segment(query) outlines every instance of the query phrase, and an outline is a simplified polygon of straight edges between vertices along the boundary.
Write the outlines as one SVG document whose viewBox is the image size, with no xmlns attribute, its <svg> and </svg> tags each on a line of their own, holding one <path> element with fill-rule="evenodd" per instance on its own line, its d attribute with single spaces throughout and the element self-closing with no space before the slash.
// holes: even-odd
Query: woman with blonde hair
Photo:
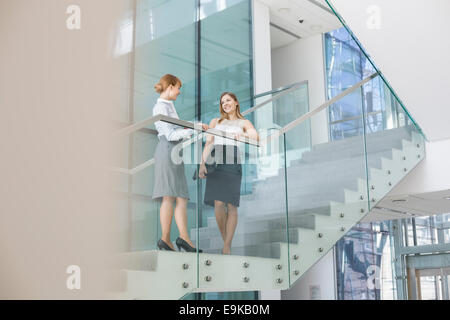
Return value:
<svg viewBox="0 0 450 320">
<path fill-rule="evenodd" d="M 180 235 L 176 240 L 176 244 L 179 250 L 183 249 L 189 252 L 195 252 L 196 250 L 188 234 L 187 227 L 187 205 L 189 198 L 188 188 L 185 176 L 184 163 L 177 164 L 172 161 L 171 156 L 172 149 L 184 138 L 191 136 L 193 133 L 193 129 L 185 129 L 173 124 L 167 122 L 159 121 L 155 123 L 158 134 L 159 141 L 155 151 L 153 199 L 161 199 L 160 214 L 160 219 L 162 232 L 162 236 L 157 245 L 159 249 L 173 251 L 175 250 L 170 239 L 170 231 L 173 214 L 175 214 L 175 219 Z M 180 93 L 181 82 L 176 76 L 169 74 L 165 74 L 155 86 L 155 89 L 160 95 L 153 109 L 153 116 L 160 114 L 177 119 L 179 118 L 173 103 L 177 98 Z M 208 129 L 208 125 L 202 125 L 204 130 Z M 175 201 L 175 211 L 173 206 Z"/>
<path fill-rule="evenodd" d="M 230 254 L 232 239 L 238 222 L 237 209 L 239 206 L 242 171 L 239 154 L 240 154 L 236 141 L 218 136 L 209 135 L 202 156 L 202 161 L 199 170 L 199 178 L 206 178 L 206 183 L 204 203 L 211 206 L 214 206 L 215 216 L 224 244 L 222 251 L 223 254 Z M 240 107 L 236 95 L 230 92 L 224 92 L 221 96 L 219 101 L 221 117 L 212 120 L 209 127 L 217 129 L 233 135 L 235 139 L 245 138 L 255 140 L 259 140 L 258 134 L 251 122 L 245 119 L 240 112 Z M 215 170 L 209 174 L 205 164 L 210 154 L 213 155 L 217 164 Z"/>
</svg>

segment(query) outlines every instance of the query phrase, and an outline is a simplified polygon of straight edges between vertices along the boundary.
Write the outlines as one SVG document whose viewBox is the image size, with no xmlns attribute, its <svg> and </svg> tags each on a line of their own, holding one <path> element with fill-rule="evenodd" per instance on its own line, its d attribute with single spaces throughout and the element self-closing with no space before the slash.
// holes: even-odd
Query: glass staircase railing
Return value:
<svg viewBox="0 0 450 320">
<path fill-rule="evenodd" d="M 144 161 L 150 155 L 134 155 L 135 163 L 128 163 L 126 159 L 120 159 L 111 169 L 123 187 L 127 182 L 123 176 L 133 176 L 132 184 L 128 186 L 130 192 L 125 192 L 126 187 L 116 191 L 121 195 L 119 201 L 123 207 L 128 206 L 132 215 L 123 217 L 122 231 L 117 233 L 122 241 L 121 251 L 114 259 L 113 267 L 120 270 L 124 275 L 126 286 L 122 291 L 113 293 L 113 297 L 127 299 L 154 299 L 161 298 L 166 299 L 179 298 L 197 288 L 205 286 L 209 283 L 217 288 L 219 278 L 213 272 L 202 278 L 198 277 L 198 273 L 201 266 L 196 263 L 198 259 L 205 259 L 205 265 L 211 266 L 206 259 L 212 255 L 218 257 L 213 248 L 208 243 L 208 249 L 198 257 L 193 253 L 160 251 L 154 250 L 162 232 L 158 229 L 159 202 L 152 199 L 152 187 L 147 181 L 152 181 L 153 173 L 152 161 Z M 177 150 L 181 152 L 182 158 L 178 152 L 172 153 L 174 162 L 183 160 L 190 199 L 187 207 L 188 227 L 191 231 L 191 238 L 193 242 L 203 244 L 199 239 L 200 233 L 199 225 L 202 219 L 207 220 L 208 208 L 203 204 L 197 191 L 202 188 L 203 181 L 192 179 L 199 162 L 199 153 L 202 149 L 201 129 L 193 137 L 177 144 Z M 119 150 L 126 150 L 129 143 L 128 134 L 136 135 L 133 140 L 135 150 L 139 149 L 138 143 L 154 143 L 155 136 L 144 131 L 148 130 L 147 126 L 159 121 L 166 121 L 183 127 L 196 127 L 191 123 L 162 116 L 157 116 L 120 130 L 116 136 L 122 146 Z M 252 162 L 259 151 L 260 145 L 255 141 L 249 140 L 241 143 L 240 148 L 242 152 L 243 167 Z M 265 155 L 273 160 L 280 157 L 282 149 L 274 142 L 268 142 L 269 147 L 276 146 L 277 148 Z M 179 235 L 172 223 L 171 239 L 175 240 Z M 207 134 L 222 135 L 220 131 L 212 129 Z M 220 286 L 230 285 L 238 287 L 237 283 L 227 281 Z M 273 240 L 283 240 L 283 235 L 278 232 Z M 273 283 L 268 281 L 266 288 L 272 288 L 276 283 L 276 278 Z M 174 274 L 170 277 L 161 276 L 161 270 L 165 274 Z M 253 280 L 250 284 L 255 288 L 255 284 L 262 282 Z M 252 261 L 251 268 L 255 268 L 258 262 Z M 142 130 L 144 130 L 142 141 L 138 138 Z M 244 262 L 243 266 L 250 269 L 250 264 Z M 270 251 L 263 256 L 271 256 Z M 243 247 L 248 245 L 241 241 Z M 280 279 L 279 283 L 280 289 L 282 284 Z M 264 264 L 268 260 L 263 258 Z M 287 214 L 284 208 L 283 215 Z M 224 137 L 231 140 L 235 139 Z"/>
<path fill-rule="evenodd" d="M 348 54 L 359 55 L 358 49 L 344 40 L 336 44 L 342 52 L 342 62 L 330 57 L 330 68 L 325 67 L 328 100 L 316 109 L 309 108 L 308 86 L 319 92 L 317 78 L 323 84 L 323 69 L 312 67 L 316 73 L 307 81 L 278 89 L 240 101 L 242 114 L 253 123 L 259 134 L 260 142 L 224 138 L 236 142 L 240 152 L 242 175 L 238 215 L 225 223 L 225 229 L 233 233 L 231 255 L 223 254 L 223 208 L 218 209 L 204 203 L 206 180 L 192 178 L 197 169 L 207 135 L 221 136 L 220 132 L 212 130 L 205 132 L 190 122 L 161 116 L 151 117 L 119 130 L 115 137 L 117 155 L 110 167 L 115 183 L 116 205 L 122 210 L 116 233 L 120 243 L 120 251 L 113 255 L 111 267 L 122 280 L 111 295 L 115 299 L 180 299 L 193 292 L 246 291 L 289 288 L 322 257 L 357 223 L 374 219 L 371 209 L 425 157 L 425 139 L 421 130 L 337 13 L 332 9 L 373 67 L 352 59 Z M 161 4 L 138 0 L 137 19 L 135 84 L 138 89 L 133 117 L 142 118 L 150 112 L 148 108 L 150 74 L 163 74 L 172 68 L 189 80 L 183 86 L 182 100 L 176 102 L 182 118 L 193 118 L 196 91 L 195 20 L 184 15 L 177 26 L 148 33 L 154 14 L 177 3 L 187 7 L 183 12 L 195 12 L 195 1 L 176 1 Z M 187 230 L 191 240 L 202 252 L 189 253 L 157 250 L 157 242 L 161 237 L 160 202 L 152 198 L 154 177 L 154 154 L 158 140 L 153 125 L 156 121 L 165 121 L 184 128 L 188 127 L 196 129 L 192 137 L 178 144 L 179 153 L 174 154 L 177 161 L 183 159 L 190 200 L 187 205 Z M 228 53 L 219 59 L 211 41 L 221 30 L 220 20 L 205 11 L 199 40 L 209 35 L 209 41 L 200 41 L 202 50 L 212 71 L 201 70 L 201 83 L 207 97 L 200 97 L 202 108 L 202 121 L 208 122 L 219 114 L 215 95 L 231 83 L 238 83 L 235 91 L 239 97 L 248 97 L 253 81 L 249 71 L 244 78 L 240 71 L 251 70 L 251 53 L 247 52 L 248 43 L 241 39 L 239 45 L 244 55 L 228 63 Z M 240 11 L 247 19 L 238 18 L 249 28 L 250 10 L 243 1 L 234 1 L 242 4 L 221 10 L 222 17 L 234 17 Z M 147 57 L 161 48 L 171 48 L 169 54 L 162 55 L 164 63 Z M 172 44 L 183 45 L 180 39 L 189 39 L 189 56 L 184 50 L 172 50 Z M 170 235 L 174 245 L 179 234 L 174 212 Z M 187 63 L 184 72 L 171 59 L 178 55 Z M 237 23 L 236 30 L 229 30 L 230 42 L 234 34 L 244 34 Z M 379 89 L 379 97 L 374 90 L 363 90 L 368 86 Z M 346 76 L 337 84 L 330 80 Z M 216 7 L 214 0 L 205 6 Z M 324 101 L 312 96 L 310 101 Z"/>
<path fill-rule="evenodd" d="M 397 119 L 386 130 L 371 132 L 371 116 L 365 113 L 359 91 L 364 84 L 379 80 L 375 73 L 314 110 L 305 113 L 293 121 L 279 125 L 274 121 L 289 93 L 282 95 L 253 111 L 252 116 L 260 137 L 259 143 L 244 140 L 237 142 L 241 155 L 242 177 L 241 194 L 237 218 L 226 227 L 233 233 L 231 255 L 221 254 L 224 239 L 219 227 L 222 216 L 216 216 L 214 208 L 204 204 L 205 180 L 193 180 L 192 176 L 197 168 L 203 140 L 210 134 L 222 135 L 213 130 L 208 133 L 197 130 L 192 138 L 179 144 L 182 150 L 190 198 L 187 210 L 189 235 L 194 244 L 204 252 L 198 253 L 156 251 L 156 241 L 160 238 L 158 202 L 151 199 L 153 166 L 132 172 L 154 155 L 135 155 L 135 163 L 128 163 L 126 158 L 116 165 L 115 173 L 125 185 L 127 176 L 134 175 L 129 191 L 121 190 L 121 205 L 132 209 L 132 215 L 123 217 L 123 252 L 117 254 L 116 265 L 125 276 L 126 288 L 113 294 L 118 298 L 143 299 L 178 299 L 192 292 L 245 291 L 272 289 L 288 289 L 312 266 L 319 261 L 350 228 L 367 217 L 371 209 L 407 174 L 425 157 L 424 137 L 398 103 L 394 106 Z M 363 116 L 351 121 L 360 121 L 361 134 L 341 140 L 312 145 L 310 139 L 301 136 L 301 132 L 310 132 L 311 122 L 335 103 L 354 95 Z M 138 139 L 139 133 L 157 120 L 163 120 L 185 127 L 195 127 L 192 123 L 159 116 L 121 130 L 119 136 L 125 148 L 129 141 L 129 134 L 137 135 L 134 149 L 139 150 L 139 144 L 155 144 L 156 137 L 147 133 L 142 140 Z M 179 235 L 173 222 L 171 235 L 173 240 Z M 264 123 L 263 114 L 276 115 Z"/>
<path fill-rule="evenodd" d="M 158 142 L 157 134 L 151 128 L 156 121 L 163 119 L 171 121 L 177 121 L 163 116 L 155 116 L 122 129 L 115 134 L 117 155 L 117 161 L 110 166 L 110 171 L 115 179 L 117 206 L 121 208 L 121 215 L 118 220 L 118 229 L 116 233 L 120 244 L 119 251 L 113 256 L 111 268 L 121 271 L 124 285 L 118 290 L 111 292 L 111 297 L 115 299 L 178 299 L 191 292 L 197 285 L 197 264 L 195 255 L 187 254 L 181 255 L 177 252 L 157 251 L 157 240 L 161 238 L 160 217 L 160 202 L 153 199 L 154 163 L 155 149 Z M 190 202 L 187 207 L 188 222 L 187 226 L 188 230 L 197 226 L 197 207 Z M 174 218 L 170 226 L 171 234 L 174 241 L 179 235 Z M 186 161 L 185 166 L 186 175 L 193 174 L 193 165 Z M 189 188 L 190 196 L 194 201 L 197 197 L 195 188 Z M 162 269 L 175 277 L 166 277 L 161 275 Z M 174 154 L 174 160 L 178 161 L 182 159 L 180 155 Z M 129 149 L 135 151 L 130 155 Z M 183 257 L 182 262 L 178 260 Z"/>
<path fill-rule="evenodd" d="M 351 121 L 360 121 L 359 127 L 364 128 L 359 135 L 336 141 L 315 145 L 308 150 L 302 149 L 301 160 L 287 168 L 288 204 L 289 227 L 293 227 L 291 221 L 295 216 L 313 215 L 315 222 L 314 232 L 302 242 L 290 243 L 292 279 L 291 284 L 333 247 L 337 240 L 356 224 L 365 219 L 374 219 L 367 216 L 371 209 L 407 174 L 423 159 L 425 152 L 424 147 L 425 141 L 419 130 L 399 105 L 395 105 L 395 111 L 404 121 L 397 122 L 385 130 L 373 132 L 369 130 L 372 116 L 365 113 L 361 96 L 362 85 L 356 91 L 346 94 L 347 98 L 355 97 L 354 101 L 360 101 L 357 106 L 361 109 L 362 117 Z M 288 130 L 285 134 L 286 145 L 291 140 L 296 138 Z M 308 125 L 318 113 L 297 125 L 299 126 Z M 323 110 L 329 109 L 333 103 L 329 102 Z M 292 255 L 300 256 L 300 259 L 292 259 Z M 369 81 L 379 81 L 377 76 Z"/>
<path fill-rule="evenodd" d="M 348 26 L 344 19 L 337 11 L 334 7 L 332 0 L 325 0 L 326 4 L 329 8 L 339 26 L 346 30 L 343 32 L 347 37 L 347 42 L 351 43 L 354 48 L 353 50 L 359 55 L 363 56 L 370 66 L 364 67 L 370 69 L 379 74 L 380 80 L 381 85 L 386 92 L 392 94 L 393 103 L 398 104 L 400 107 L 396 109 L 402 109 L 400 114 L 407 116 L 409 122 L 413 123 L 422 136 L 426 139 L 426 137 L 421 128 L 408 111 L 401 100 L 383 74 L 379 67 L 375 63 L 352 31 Z M 392 108 L 394 110 L 397 108 Z"/>
<path fill-rule="evenodd" d="M 256 147 L 241 143 L 237 146 L 241 152 L 243 174 L 248 173 L 241 186 L 241 193 L 239 204 L 236 211 L 229 208 L 212 207 L 205 204 L 202 197 L 199 202 L 204 222 L 200 228 L 192 232 L 198 234 L 198 247 L 205 251 L 199 255 L 199 285 L 197 291 L 248 291 L 264 289 L 284 289 L 288 286 L 287 244 L 289 240 L 287 232 L 287 209 L 284 201 L 279 201 L 279 197 L 284 195 L 284 188 L 264 200 L 274 202 L 271 220 L 261 219 L 255 214 L 254 209 L 260 200 L 254 189 L 259 182 L 271 177 L 284 180 L 283 162 L 284 148 L 282 137 L 274 134 L 278 129 L 272 130 L 259 129 L 260 145 Z M 227 238 L 232 236 L 231 255 L 222 254 L 222 249 Z M 251 192 L 242 193 L 245 183 L 252 185 Z M 225 182 L 222 192 L 229 192 Z M 206 184 L 202 191 L 202 196 L 206 191 Z"/>
<path fill-rule="evenodd" d="M 122 249 L 125 256 L 133 262 L 126 271 L 129 281 L 133 282 L 130 277 L 143 277 L 149 281 L 155 281 L 150 275 L 142 276 L 143 269 L 134 270 L 136 263 L 141 269 L 143 261 L 157 261 L 160 256 L 170 260 L 170 252 L 156 252 L 156 245 L 161 233 L 159 225 L 159 202 L 152 200 L 154 152 L 158 140 L 156 131 L 149 128 L 157 121 L 165 117 L 152 117 L 121 129 L 116 136 L 120 141 L 120 153 L 119 162 L 110 168 L 116 174 L 121 187 L 118 192 L 120 196 L 120 205 L 130 214 L 124 214 L 123 220 Z M 287 114 L 280 109 L 293 109 L 294 103 L 306 112 L 308 108 L 307 101 L 307 81 L 261 94 L 254 98 L 261 103 L 246 108 L 243 114 L 252 119 L 262 139 L 284 125 L 279 115 Z M 195 243 L 205 235 L 203 229 L 214 222 L 214 209 L 203 204 L 202 197 L 198 197 L 199 187 L 205 189 L 204 182 L 196 182 L 191 179 L 198 163 L 198 157 L 194 160 L 194 154 L 200 150 L 199 141 L 204 140 L 204 134 L 197 134 L 185 142 L 184 153 L 187 149 L 192 156 L 191 163 L 185 159 L 185 171 L 191 198 L 188 205 L 188 227 L 192 239 Z M 252 185 L 255 181 L 279 174 L 279 166 L 283 164 L 283 147 L 279 145 L 281 138 L 271 141 L 258 159 L 258 149 L 249 141 L 241 146 L 243 163 L 241 195 L 251 194 Z M 196 274 L 197 265 L 192 262 L 192 254 L 188 254 L 183 267 L 194 271 L 183 273 L 186 275 L 181 292 L 189 293 L 197 284 L 188 277 Z M 206 246 L 210 254 L 220 252 L 220 233 L 216 227 Z M 287 224 L 284 216 L 280 216 L 277 230 L 267 238 L 267 243 L 284 240 L 283 229 Z M 269 288 L 275 285 L 281 288 L 287 283 L 286 277 L 280 277 L 286 270 L 286 266 L 284 270 L 275 272 L 278 277 L 264 287 Z M 239 225 L 236 231 L 237 235 L 233 242 L 248 250 L 249 243 L 240 239 L 245 230 Z M 260 255 L 266 258 L 275 255 L 278 259 L 280 252 L 270 253 L 271 249 L 257 248 Z M 173 242 L 179 235 L 174 223 L 172 223 L 171 233 Z M 165 120 L 187 126 L 192 124 L 167 118 Z M 126 157 L 131 142 L 135 151 L 131 157 Z M 250 288 L 261 282 L 254 279 L 249 284 Z M 285 215 L 286 209 L 281 201 L 280 210 Z M 237 288 L 239 284 L 227 281 L 230 286 Z M 215 281 L 210 280 L 211 286 L 217 286 L 217 276 Z M 275 115 L 270 120 L 263 116 L 269 114 Z M 175 296 L 181 297 L 180 291 L 176 291 Z M 257 263 L 253 263 L 251 267 L 256 268 Z M 197 225 L 201 226 L 197 235 Z M 203 281 L 206 286 L 210 281 Z M 204 244 L 200 241 L 200 249 Z M 172 295 L 162 295 L 168 298 Z M 170 265 L 176 264 L 173 260 Z"/>
</svg>

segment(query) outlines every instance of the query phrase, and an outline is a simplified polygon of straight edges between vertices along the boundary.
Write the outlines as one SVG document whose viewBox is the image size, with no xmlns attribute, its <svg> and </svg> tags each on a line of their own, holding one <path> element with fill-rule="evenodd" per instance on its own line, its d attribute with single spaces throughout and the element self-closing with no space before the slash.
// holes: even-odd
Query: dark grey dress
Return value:
<svg viewBox="0 0 450 320">
<path fill-rule="evenodd" d="M 222 202 L 231 204 L 236 207 L 239 207 L 242 175 L 242 167 L 238 156 L 239 152 L 237 146 L 216 146 L 214 147 L 216 152 L 219 148 L 223 148 L 222 154 L 224 155 L 223 159 L 227 159 L 226 153 L 229 152 L 234 153 L 233 163 L 227 163 L 230 161 L 223 161 L 219 160 L 214 171 L 211 173 L 207 174 L 205 190 L 204 203 L 211 206 L 214 206 L 214 201 L 217 200 Z"/>
<path fill-rule="evenodd" d="M 213 172 L 207 175 L 205 190 L 204 203 L 213 207 L 216 200 L 239 207 L 242 176 L 242 170 L 239 147 L 231 141 L 221 137 L 214 136 L 214 158 L 218 164 Z M 229 133 L 243 133 L 244 119 L 230 120 L 224 120 L 215 126 L 216 129 Z"/>
</svg>

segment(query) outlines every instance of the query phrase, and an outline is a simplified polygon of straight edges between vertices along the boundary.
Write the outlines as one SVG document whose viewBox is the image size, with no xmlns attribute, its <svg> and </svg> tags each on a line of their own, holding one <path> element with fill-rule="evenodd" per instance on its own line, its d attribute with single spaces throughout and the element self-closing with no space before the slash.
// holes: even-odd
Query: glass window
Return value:
<svg viewBox="0 0 450 320">
<path fill-rule="evenodd" d="M 363 85 L 361 91 L 354 95 L 348 95 L 329 107 L 330 139 L 336 140 L 357 135 L 362 135 L 363 129 L 361 121 L 362 111 L 360 107 L 361 101 L 366 115 L 366 123 L 367 133 L 388 129 L 399 126 L 401 120 L 396 112 L 397 108 L 397 101 L 379 77 Z M 372 74 L 376 71 L 345 28 L 341 28 L 325 34 L 326 91 L 327 99 L 330 99 Z"/>
<path fill-rule="evenodd" d="M 362 223 L 355 226 L 337 243 L 336 248 L 337 279 L 338 297 L 339 300 L 370 300 L 391 299 L 395 299 L 395 284 L 392 275 L 392 269 L 391 246 L 389 236 L 389 222 L 381 223 Z"/>
<path fill-rule="evenodd" d="M 438 298 L 437 294 L 439 291 L 437 287 L 436 277 L 434 276 L 421 276 L 419 281 L 420 287 L 420 294 L 421 300 L 437 300 Z"/>
</svg>

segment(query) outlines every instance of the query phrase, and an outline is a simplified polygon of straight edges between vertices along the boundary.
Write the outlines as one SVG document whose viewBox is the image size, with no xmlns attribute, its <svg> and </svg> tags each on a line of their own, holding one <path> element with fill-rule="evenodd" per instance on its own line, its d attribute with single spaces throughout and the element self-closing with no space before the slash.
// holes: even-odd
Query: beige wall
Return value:
<svg viewBox="0 0 450 320">
<path fill-rule="evenodd" d="M 70 31 L 65 24 L 70 15 L 65 10 L 74 1 L 58 0 L 0 0 L 0 107 L 0 146 L 2 154 L 0 164 L 0 299 L 70 299 L 104 297 L 102 282 L 104 271 L 103 261 L 106 252 L 115 248 L 114 240 L 110 235 L 115 213 L 106 192 L 110 186 L 104 168 L 110 157 L 108 119 L 119 118 L 112 113 L 123 106 L 123 64 L 128 61 L 114 59 L 112 53 L 119 20 L 129 5 L 129 1 L 91 0 L 76 0 L 81 9 L 81 29 Z M 81 269 L 81 290 L 68 290 L 66 268 L 70 265 L 78 265 Z"/>
</svg>

